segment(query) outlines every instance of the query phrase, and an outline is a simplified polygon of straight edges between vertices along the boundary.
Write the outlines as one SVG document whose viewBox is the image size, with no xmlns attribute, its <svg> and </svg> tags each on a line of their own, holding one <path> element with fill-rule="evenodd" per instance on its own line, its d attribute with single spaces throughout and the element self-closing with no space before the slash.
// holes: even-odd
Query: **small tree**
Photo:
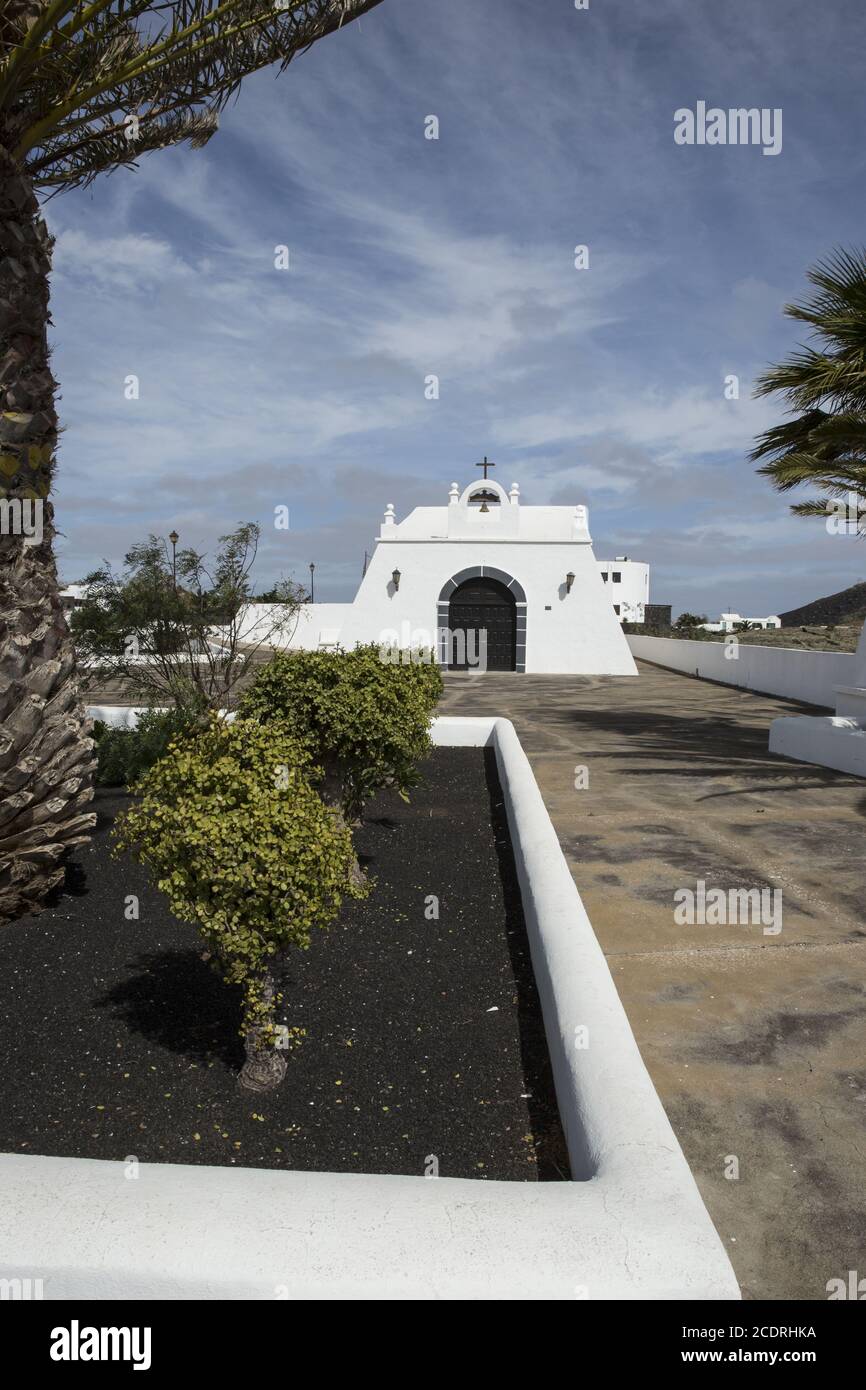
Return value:
<svg viewBox="0 0 866 1390">
<path fill-rule="evenodd" d="M 278 653 L 260 672 L 241 700 L 242 716 L 262 720 L 283 719 L 298 734 L 323 770 L 322 794 L 327 803 L 338 806 L 349 823 L 358 822 L 366 802 L 380 790 L 391 786 L 405 799 L 418 780 L 418 762 L 431 752 L 430 723 L 444 684 L 438 666 L 426 660 L 402 664 L 384 660 L 377 645 L 368 645 L 348 651 L 301 651 Z"/>
<path fill-rule="evenodd" d="M 35 909 L 64 875 L 63 856 L 86 840 L 97 817 L 84 809 L 92 795 L 93 747 L 76 685 L 73 645 L 59 597 L 54 553 L 53 486 L 59 429 L 50 356 L 49 280 L 53 238 L 42 217 L 38 193 L 56 194 L 137 162 L 147 153 L 187 141 L 197 149 L 215 133 L 219 110 L 236 97 L 243 77 L 277 63 L 283 70 L 294 56 L 377 6 L 380 0 L 2 0 L 0 7 L 0 499 L 40 507 L 40 541 L 34 544 L 20 527 L 0 531 L 0 799 L 21 798 L 26 810 L 0 828 L 0 918 Z"/>
<path fill-rule="evenodd" d="M 152 536 L 126 553 L 124 574 L 118 578 L 107 564 L 84 579 L 86 598 L 72 613 L 71 627 L 80 661 L 86 669 L 85 689 L 111 679 L 119 679 L 148 704 L 171 703 L 192 713 L 235 708 L 237 687 L 256 662 L 260 651 L 289 640 L 297 623 L 304 592 L 288 580 L 273 589 L 276 598 L 263 617 L 252 609 L 252 575 L 260 532 L 256 523 L 246 523 L 219 540 L 219 548 L 211 570 L 204 555 L 190 548 L 179 552 L 175 564 L 164 539 Z"/>
<path fill-rule="evenodd" d="M 683 629 L 692 630 L 709 621 L 705 615 L 700 616 L 687 612 L 683 612 L 677 618 L 674 627 L 678 629 Z"/>
<path fill-rule="evenodd" d="M 228 724 L 216 717 L 198 737 L 175 744 L 139 783 L 140 798 L 120 816 L 115 831 L 117 850 L 128 849 L 153 872 L 176 917 L 196 925 L 226 983 L 242 986 L 246 1058 L 239 1080 L 246 1088 L 262 1092 L 278 1085 L 287 1071 L 283 1044 L 298 1036 L 295 1028 L 280 1037 L 275 1017 L 278 1000 L 276 972 L 280 959 L 290 947 L 309 948 L 313 929 L 326 927 L 336 918 L 344 895 L 363 896 L 364 889 L 349 882 L 354 853 L 349 832 L 313 789 L 310 779 L 315 773 L 308 755 L 285 725 L 273 720 L 267 726 L 243 720 Z"/>
</svg>

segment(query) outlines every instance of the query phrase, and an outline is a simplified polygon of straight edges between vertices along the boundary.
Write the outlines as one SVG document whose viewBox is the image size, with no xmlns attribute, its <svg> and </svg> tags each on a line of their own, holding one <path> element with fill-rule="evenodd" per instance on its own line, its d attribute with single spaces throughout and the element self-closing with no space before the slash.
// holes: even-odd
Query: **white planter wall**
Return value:
<svg viewBox="0 0 866 1390">
<path fill-rule="evenodd" d="M 494 746 L 502 785 L 573 1181 L 544 1183 L 319 1173 L 143 1163 L 132 1181 L 123 1162 L 0 1154 L 0 1279 L 42 1279 L 46 1299 L 114 1299 L 736 1299 L 740 1295 L 732 1268 L 645 1066 L 526 757 L 510 721 L 488 718 L 437 718 L 432 735 L 439 746 Z"/>
<path fill-rule="evenodd" d="M 627 641 L 635 657 L 675 670 L 758 692 L 797 700 L 823 707 L 836 708 L 835 686 L 855 684 L 856 656 L 852 653 L 812 652 L 739 643 L 737 659 L 726 658 L 726 643 L 629 635 Z"/>
</svg>

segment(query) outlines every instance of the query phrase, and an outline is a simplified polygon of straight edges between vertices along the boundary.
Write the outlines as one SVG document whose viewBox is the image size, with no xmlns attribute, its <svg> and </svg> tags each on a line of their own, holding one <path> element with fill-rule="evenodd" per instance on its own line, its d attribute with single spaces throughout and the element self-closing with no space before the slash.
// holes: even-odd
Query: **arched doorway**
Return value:
<svg viewBox="0 0 866 1390">
<path fill-rule="evenodd" d="M 452 670 L 481 669 L 516 671 L 517 631 L 517 611 L 514 593 L 500 581 L 485 575 L 466 579 L 452 591 L 448 604 L 448 640 L 447 667 Z"/>
</svg>

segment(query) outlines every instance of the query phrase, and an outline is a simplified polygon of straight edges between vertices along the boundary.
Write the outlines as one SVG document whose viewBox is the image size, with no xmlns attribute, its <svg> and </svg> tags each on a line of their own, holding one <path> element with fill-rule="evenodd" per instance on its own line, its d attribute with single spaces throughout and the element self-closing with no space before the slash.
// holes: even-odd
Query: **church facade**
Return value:
<svg viewBox="0 0 866 1390">
<path fill-rule="evenodd" d="M 483 669 L 532 673 L 637 675 L 636 668 L 593 551 L 586 506 L 523 506 L 517 483 L 508 491 L 487 476 L 461 490 L 454 482 L 444 505 L 416 508 L 400 522 L 391 503 L 387 506 L 374 553 L 352 604 L 305 604 L 291 646 L 312 648 L 372 643 L 395 650 L 432 646 L 444 668 L 462 670 Z"/>
</svg>

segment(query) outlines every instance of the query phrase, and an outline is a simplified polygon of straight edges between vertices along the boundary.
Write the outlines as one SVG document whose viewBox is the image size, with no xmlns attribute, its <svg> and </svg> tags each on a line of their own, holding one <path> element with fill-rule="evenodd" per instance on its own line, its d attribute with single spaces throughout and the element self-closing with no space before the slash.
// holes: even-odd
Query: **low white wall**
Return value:
<svg viewBox="0 0 866 1390">
<path fill-rule="evenodd" d="M 289 646 L 294 649 L 317 649 L 322 642 L 332 644 L 337 641 L 348 616 L 352 610 L 352 603 L 310 603 L 299 606 L 296 625 L 290 626 L 284 638 L 275 637 L 269 644 L 278 647 Z M 273 605 L 251 604 L 245 610 L 241 624 L 241 639 L 247 643 L 266 642 L 273 629 Z"/>
<path fill-rule="evenodd" d="M 621 1002 L 562 852 L 526 755 L 509 720 L 444 718 L 433 723 L 436 745 L 492 745 L 496 753 L 561 1114 L 575 1181 L 537 1183 L 144 1164 L 133 1181 L 124 1162 L 0 1154 L 0 1278 L 42 1278 L 47 1299 L 558 1299 L 735 1299 L 740 1296 L 732 1268 L 641 1058 Z"/>
<path fill-rule="evenodd" d="M 137 726 L 140 715 L 149 711 L 150 707 L 144 706 L 128 706 L 86 705 L 85 710 L 87 718 L 104 723 L 107 727 L 126 729 L 132 729 Z M 162 712 L 165 707 L 153 707 L 154 712 Z"/>
<path fill-rule="evenodd" d="M 855 683 L 856 656 L 852 653 L 818 652 L 738 643 L 736 660 L 726 656 L 726 643 L 629 635 L 627 641 L 635 657 L 688 674 L 763 693 L 797 700 L 827 708 L 835 708 L 835 686 Z"/>
<path fill-rule="evenodd" d="M 866 730 L 854 717 L 836 716 L 819 717 L 811 716 L 794 716 L 774 719 L 770 727 L 769 748 L 771 752 L 803 762 L 827 767 L 861 777 L 866 777 Z"/>
<path fill-rule="evenodd" d="M 111 728 L 132 729 L 137 727 L 140 715 L 147 713 L 158 713 L 167 712 L 170 707 L 154 706 L 108 706 L 86 705 L 85 710 L 86 717 L 91 720 L 101 722 Z M 238 716 L 236 711 L 228 712 L 221 710 L 219 715 L 230 722 Z"/>
</svg>

